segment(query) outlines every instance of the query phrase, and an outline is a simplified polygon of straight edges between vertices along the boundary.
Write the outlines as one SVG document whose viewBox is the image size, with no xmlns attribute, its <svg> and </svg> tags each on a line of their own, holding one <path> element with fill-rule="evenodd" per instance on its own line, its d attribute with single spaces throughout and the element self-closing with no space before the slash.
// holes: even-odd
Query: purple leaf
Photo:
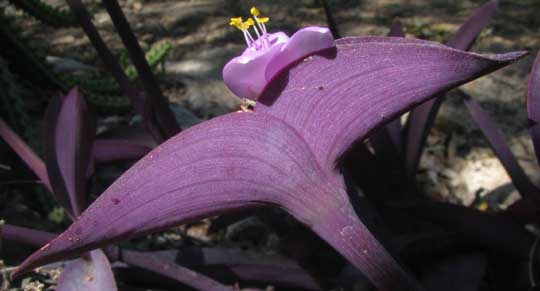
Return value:
<svg viewBox="0 0 540 291">
<path fill-rule="evenodd" d="M 153 105 L 153 100 L 145 99 L 142 93 L 136 85 L 132 84 L 120 65 L 116 58 L 109 49 L 107 45 L 101 37 L 95 26 L 93 25 L 91 16 L 83 3 L 79 0 L 66 0 L 68 5 L 78 20 L 82 28 L 96 50 L 104 64 L 111 73 L 120 87 L 123 94 L 129 98 L 134 108 L 144 119 L 144 123 L 145 127 L 157 141 L 161 141 L 168 130 L 161 127 L 160 121 L 163 120 L 171 121 L 170 117 L 166 116 L 156 116 L 157 111 Z M 158 112 L 164 112 L 168 109 L 160 108 Z"/>
<path fill-rule="evenodd" d="M 427 136 L 432 126 L 440 106 L 444 100 L 444 95 L 440 95 L 429 101 L 413 109 L 410 114 L 407 122 L 406 131 L 406 165 L 407 175 L 411 178 L 415 176 Z M 497 10 L 498 0 L 491 0 L 476 10 L 473 14 L 458 30 L 453 37 L 452 36 L 446 44 L 460 50 L 468 50 L 472 45 L 474 41 L 484 27 L 488 25 Z"/>
<path fill-rule="evenodd" d="M 462 50 L 469 50 L 472 45 L 477 37 L 484 28 L 489 25 L 498 8 L 498 0 L 491 0 L 486 3 L 475 10 L 473 14 L 458 30 L 447 42 L 447 45 Z"/>
<path fill-rule="evenodd" d="M 218 278 L 231 273 L 235 276 L 236 280 L 266 284 L 278 287 L 298 288 L 312 290 L 319 290 L 321 289 L 313 278 L 296 263 L 287 258 L 276 255 L 269 255 L 237 249 L 232 249 L 219 247 L 209 248 L 201 248 L 193 247 L 179 251 L 172 251 L 154 252 L 156 255 L 181 264 L 184 266 L 200 270 L 201 272 L 214 274 Z"/>
<path fill-rule="evenodd" d="M 69 229 L 32 256 L 19 267 L 18 273 L 52 261 L 76 255 L 88 250 L 117 241 L 206 217 L 249 207 L 278 205 L 309 226 L 356 266 L 382 290 L 396 290 L 414 284 L 358 219 L 349 203 L 346 191 L 332 183 L 320 168 L 308 147 L 294 129 L 280 120 L 266 114 L 254 113 L 232 113 L 195 126 L 180 134 L 156 148 L 123 175 L 92 204 Z"/>
<path fill-rule="evenodd" d="M 138 144 L 123 140 L 105 139 L 100 139 L 95 141 L 94 146 L 94 157 L 97 163 L 102 163 L 120 160 L 138 160 L 151 151 L 151 148 L 143 145 Z"/>
<path fill-rule="evenodd" d="M 528 116 L 530 122 L 531 128 L 531 138 L 535 151 L 537 160 L 540 165 L 540 52 L 537 56 L 529 78 L 527 102 Z"/>
<path fill-rule="evenodd" d="M 400 114 L 440 92 L 447 90 L 504 66 L 523 56 L 526 52 L 517 52 L 499 55 L 481 55 L 455 50 L 449 47 L 426 41 L 401 38 L 375 37 L 344 38 L 337 41 L 337 50 L 329 49 L 318 55 L 309 57 L 277 78 L 267 87 L 258 101 L 255 110 L 276 116 L 292 126 L 304 137 L 322 166 L 326 169 L 333 168 L 336 160 L 356 139 L 365 137 L 373 130 Z"/>
<path fill-rule="evenodd" d="M 100 291 L 109 290 L 113 291 L 117 290 L 115 281 L 110 264 L 106 256 L 102 251 L 98 249 L 90 252 L 82 257 L 66 263 L 57 283 L 56 290 L 61 291 L 71 291 L 75 290 L 80 291 Z"/>
<path fill-rule="evenodd" d="M 72 89 L 66 97 L 53 99 L 49 107 L 46 116 L 46 148 L 47 166 L 55 194 L 61 197 L 59 202 L 73 215 L 78 216 L 86 207 L 86 202 L 87 173 L 90 166 L 93 141 L 95 134 L 95 124 L 84 99 L 77 89 Z"/>
<path fill-rule="evenodd" d="M 497 127 L 495 122 L 488 113 L 483 110 L 478 103 L 469 96 L 463 93 L 463 95 L 465 104 L 471 115 L 489 142 L 489 144 L 502 164 L 517 189 L 522 196 L 528 200 L 540 206 L 540 191 L 531 181 L 527 176 L 519 164 L 517 160 L 511 151 L 502 134 Z"/>
<path fill-rule="evenodd" d="M 141 83 L 146 93 L 145 107 L 150 110 L 145 112 L 145 123 L 150 122 L 149 128 L 157 127 L 159 131 L 158 141 L 163 141 L 171 137 L 181 130 L 176 122 L 174 114 L 170 108 L 167 99 L 163 94 L 155 77 L 148 63 L 136 37 L 131 29 L 129 24 L 117 0 L 104 0 L 102 3 L 106 9 L 117 30 L 122 41 L 126 48 L 136 70 L 140 78 Z"/>
<path fill-rule="evenodd" d="M 24 227 L 17 226 L 6 224 L 0 224 L 0 238 L 32 246 L 39 248 L 43 246 L 48 242 L 57 236 L 57 234 L 32 229 Z"/>
<path fill-rule="evenodd" d="M 198 290 L 227 291 L 232 291 L 233 289 L 218 282 L 202 274 L 193 271 L 180 265 L 176 264 L 168 259 L 163 259 L 159 256 L 140 252 L 124 250 L 122 254 L 123 261 L 130 265 L 145 269 L 172 279 Z"/>
<path fill-rule="evenodd" d="M 66 0 L 71 12 L 77 17 L 80 25 L 96 50 L 104 64 L 111 73 L 119 85 L 124 95 L 128 97 L 135 109 L 139 114 L 143 115 L 144 111 L 144 98 L 136 87 L 136 86 L 132 84 L 120 65 L 116 58 L 109 49 L 92 22 L 92 17 L 84 5 L 80 0 Z"/>
<path fill-rule="evenodd" d="M 52 190 L 46 168 L 45 164 L 23 140 L 0 118 L 0 136 L 12 149 L 26 164 L 35 174 L 50 191 Z"/>
<path fill-rule="evenodd" d="M 331 9 L 327 1 L 325 0 L 319 0 L 321 3 L 323 7 L 325 14 L 328 26 L 335 40 L 336 39 L 341 38 L 341 35 L 332 13 Z"/>
</svg>

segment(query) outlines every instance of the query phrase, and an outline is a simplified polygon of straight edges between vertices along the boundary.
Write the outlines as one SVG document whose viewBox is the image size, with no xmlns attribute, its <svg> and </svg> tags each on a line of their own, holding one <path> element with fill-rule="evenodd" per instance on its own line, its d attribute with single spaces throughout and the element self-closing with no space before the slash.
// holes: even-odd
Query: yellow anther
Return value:
<svg viewBox="0 0 540 291">
<path fill-rule="evenodd" d="M 253 19 L 252 18 L 248 18 L 244 23 L 243 21 L 243 25 L 247 30 L 251 25 L 252 27 L 255 23 Z"/>
<path fill-rule="evenodd" d="M 254 7 L 253 6 L 250 10 L 250 12 L 253 16 L 258 17 L 260 14 L 260 12 L 258 8 Z"/>
<path fill-rule="evenodd" d="M 235 18 L 231 18 L 230 21 L 229 25 L 233 26 L 241 30 L 243 30 L 243 22 L 241 17 L 237 17 Z"/>
<path fill-rule="evenodd" d="M 261 18 L 257 18 L 257 21 L 260 23 L 265 23 L 269 21 L 269 17 L 263 17 Z"/>
</svg>

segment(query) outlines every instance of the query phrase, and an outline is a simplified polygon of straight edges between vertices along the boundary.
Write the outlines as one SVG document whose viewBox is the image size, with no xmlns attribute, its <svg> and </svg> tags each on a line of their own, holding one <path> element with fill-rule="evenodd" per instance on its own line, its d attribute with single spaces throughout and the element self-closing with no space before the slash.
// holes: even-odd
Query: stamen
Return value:
<svg viewBox="0 0 540 291">
<path fill-rule="evenodd" d="M 263 35 L 267 33 L 266 28 L 264 24 L 265 23 L 269 21 L 269 17 L 259 17 L 260 15 L 260 11 L 258 8 L 254 7 L 253 6 L 250 10 L 251 13 L 253 17 L 254 17 L 257 24 Z"/>
<path fill-rule="evenodd" d="M 260 11 L 255 7 L 251 7 L 250 11 L 253 17 L 254 18 L 249 18 L 245 21 L 242 20 L 242 17 L 231 18 L 229 24 L 230 25 L 235 27 L 242 31 L 247 44 L 250 48 L 256 41 L 249 31 L 249 27 L 253 26 L 257 37 L 257 40 L 261 39 L 262 46 L 269 47 L 268 41 L 266 37 L 267 32 L 266 28 L 264 24 L 269 21 L 269 17 L 260 17 Z M 255 49 L 260 49 L 260 45 L 259 43 Z"/>
<path fill-rule="evenodd" d="M 249 31 L 248 32 L 249 27 L 254 26 L 254 22 L 252 18 L 248 18 L 245 22 L 242 23 L 242 26 L 243 30 L 250 40 L 252 42 L 248 44 L 250 45 L 255 42 L 255 40 L 252 36 Z M 257 34 L 258 36 L 258 33 Z"/>
</svg>

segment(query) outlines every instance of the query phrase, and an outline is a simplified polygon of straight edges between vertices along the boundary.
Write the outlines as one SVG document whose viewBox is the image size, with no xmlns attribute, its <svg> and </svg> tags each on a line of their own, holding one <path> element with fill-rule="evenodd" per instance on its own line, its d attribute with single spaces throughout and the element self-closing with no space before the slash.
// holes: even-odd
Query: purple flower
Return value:
<svg viewBox="0 0 540 291">
<path fill-rule="evenodd" d="M 275 75 L 292 63 L 318 51 L 336 46 L 329 28 L 317 27 L 313 26 L 301 29 L 295 33 L 289 38 L 284 32 L 268 33 L 264 24 L 269 21 L 269 17 L 260 17 L 259 9 L 252 7 L 251 12 L 253 17 L 243 21 L 241 17 L 231 19 L 230 25 L 236 27 L 242 31 L 248 46 L 240 56 L 234 58 L 226 64 L 223 70 L 223 78 L 225 83 L 233 93 L 242 98 L 254 100 Z M 255 39 L 248 30 L 252 25 L 257 36 Z"/>
</svg>

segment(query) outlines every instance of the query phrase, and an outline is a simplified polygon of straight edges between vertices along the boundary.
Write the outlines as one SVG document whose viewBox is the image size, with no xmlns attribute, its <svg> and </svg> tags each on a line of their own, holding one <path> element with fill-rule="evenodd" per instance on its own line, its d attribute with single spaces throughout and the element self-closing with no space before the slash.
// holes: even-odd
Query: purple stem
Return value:
<svg viewBox="0 0 540 291">
<path fill-rule="evenodd" d="M 343 207 L 338 210 L 326 213 L 326 215 L 320 215 L 324 218 L 324 222 L 313 225 L 312 228 L 315 232 L 329 243 L 355 266 L 381 291 L 414 290 L 424 290 L 415 280 L 402 269 L 398 263 L 386 250 L 367 228 L 357 217 L 351 207 Z"/>
<path fill-rule="evenodd" d="M 335 39 L 341 38 L 341 33 L 340 35 L 339 30 L 334 18 L 330 7 L 327 1 L 325 0 L 320 0 L 321 4 L 323 7 L 328 25 L 331 32 Z"/>
<path fill-rule="evenodd" d="M 38 248 L 42 247 L 57 236 L 57 234 L 41 231 L 36 230 L 24 227 L 17 226 L 6 224 L 0 226 L 0 237 L 3 239 L 13 241 L 20 243 Z"/>
<path fill-rule="evenodd" d="M 34 151 L 1 119 L 0 120 L 0 136 L 17 154 L 35 174 L 38 177 L 48 190 L 52 192 L 52 187 L 51 187 L 47 173 L 46 167 L 42 159 L 36 155 Z"/>
<path fill-rule="evenodd" d="M 147 94 L 147 101 L 144 105 L 150 105 L 153 111 L 151 116 L 155 118 L 159 126 L 161 137 L 161 142 L 177 134 L 180 130 L 175 118 L 174 114 L 168 105 L 167 99 L 163 94 L 141 48 L 136 37 L 131 29 L 129 24 L 117 0 L 101 0 L 111 18 L 129 54 L 134 66 L 137 71 L 143 86 Z"/>
<path fill-rule="evenodd" d="M 157 257 L 134 251 L 122 250 L 122 261 L 130 265 L 134 266 L 154 272 L 175 280 L 198 290 L 219 291 L 232 291 L 233 289 L 218 282 L 206 276 L 179 265 L 172 263 L 160 260 Z"/>
<path fill-rule="evenodd" d="M 121 160 L 137 160 L 141 158 L 151 151 L 151 148 L 138 144 L 123 140 L 107 139 L 99 139 L 95 141 L 94 148 L 94 157 L 97 163 L 103 163 Z"/>
</svg>

